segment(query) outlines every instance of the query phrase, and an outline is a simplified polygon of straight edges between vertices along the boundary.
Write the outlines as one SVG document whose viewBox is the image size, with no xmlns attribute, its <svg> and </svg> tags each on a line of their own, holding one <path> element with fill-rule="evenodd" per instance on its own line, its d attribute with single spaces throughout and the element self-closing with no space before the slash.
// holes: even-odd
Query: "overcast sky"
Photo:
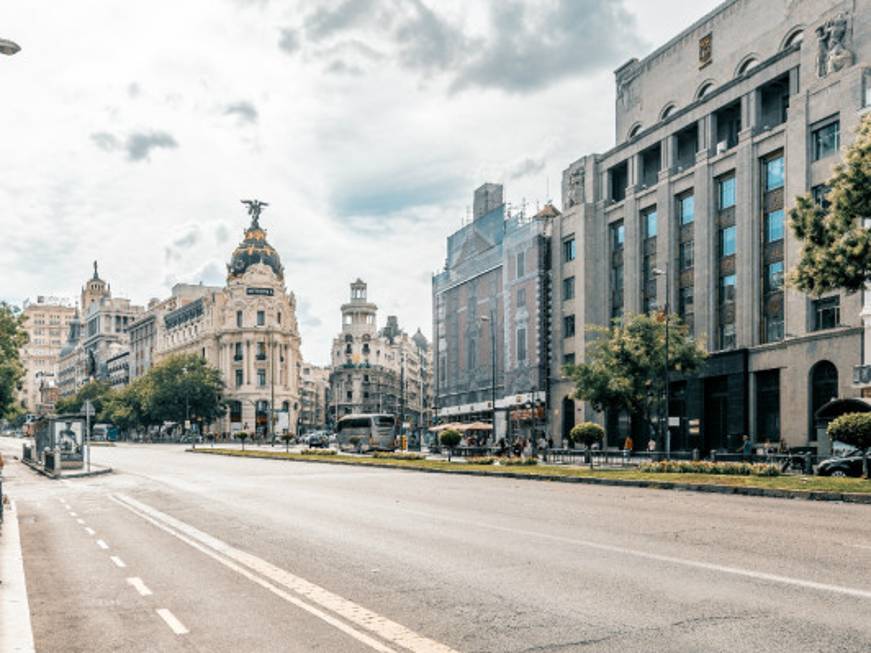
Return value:
<svg viewBox="0 0 871 653">
<path fill-rule="evenodd" d="M 531 208 L 558 194 L 561 171 L 576 157 L 613 146 L 613 70 L 633 55 L 640 58 L 719 3 L 711 0 L 156 0 L 150 2 L 5 0 L 0 5 L 0 36 L 18 41 L 23 50 L 13 57 L 0 57 L 0 210 L 4 262 L 0 276 L 0 299 L 16 303 L 39 294 L 76 297 L 96 258 L 114 293 L 144 305 L 150 297 L 166 297 L 174 282 L 224 283 L 228 259 L 248 221 L 240 199 L 256 197 L 271 203 L 260 220 L 283 260 L 288 288 L 297 294 L 304 357 L 314 363 L 328 363 L 330 342 L 340 327 L 339 308 L 356 276 L 369 282 L 369 298 L 379 305 L 379 326 L 393 313 L 407 331 L 431 332 L 431 273 L 443 265 L 446 236 L 461 225 L 475 187 L 486 181 L 503 182 L 509 202 Z"/>
</svg>

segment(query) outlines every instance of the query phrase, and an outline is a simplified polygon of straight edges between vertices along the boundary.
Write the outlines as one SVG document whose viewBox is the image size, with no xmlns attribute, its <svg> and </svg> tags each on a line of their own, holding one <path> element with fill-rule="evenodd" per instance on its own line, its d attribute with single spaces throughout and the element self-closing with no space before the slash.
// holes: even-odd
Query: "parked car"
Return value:
<svg viewBox="0 0 871 653">
<path fill-rule="evenodd" d="M 329 444 L 329 439 L 323 432 L 313 432 L 304 436 L 304 443 L 313 448 L 326 448 Z"/>
<path fill-rule="evenodd" d="M 817 469 L 817 474 L 821 476 L 848 477 L 861 477 L 863 470 L 863 452 L 857 448 L 840 456 L 833 457 L 825 460 L 820 463 Z"/>
</svg>

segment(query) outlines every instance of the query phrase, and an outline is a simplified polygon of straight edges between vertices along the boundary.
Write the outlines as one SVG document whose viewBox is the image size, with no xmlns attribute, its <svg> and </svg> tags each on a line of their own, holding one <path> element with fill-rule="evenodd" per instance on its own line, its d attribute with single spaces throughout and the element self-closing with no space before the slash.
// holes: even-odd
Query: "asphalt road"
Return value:
<svg viewBox="0 0 871 653">
<path fill-rule="evenodd" d="M 53 482 L 13 463 L 6 489 L 17 501 L 36 651 L 42 652 L 163 651 L 438 651 L 551 652 L 574 651 L 656 652 L 679 651 L 871 651 L 871 507 L 865 506 L 428 474 L 388 470 L 191 455 L 178 446 L 123 446 L 94 449 L 93 461 L 114 466 L 114 475 Z"/>
</svg>

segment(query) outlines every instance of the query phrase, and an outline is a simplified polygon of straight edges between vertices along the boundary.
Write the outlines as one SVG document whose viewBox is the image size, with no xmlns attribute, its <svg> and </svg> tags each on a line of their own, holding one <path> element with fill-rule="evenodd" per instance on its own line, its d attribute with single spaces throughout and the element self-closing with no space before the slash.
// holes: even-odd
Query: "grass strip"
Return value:
<svg viewBox="0 0 871 653">
<path fill-rule="evenodd" d="M 871 495 L 871 481 L 853 478 L 838 478 L 811 476 L 789 476 L 769 477 L 681 473 L 670 473 L 666 474 L 643 472 L 633 469 L 590 469 L 585 467 L 549 465 L 541 464 L 534 466 L 505 466 L 489 464 L 481 465 L 433 460 L 415 460 L 335 455 L 298 454 L 279 451 L 197 448 L 195 453 L 241 457 L 324 463 L 467 474 L 471 472 L 481 475 L 509 477 L 528 477 L 540 480 L 578 479 L 593 482 L 625 481 L 644 484 L 650 487 L 668 489 L 678 485 L 722 487 L 737 489 L 752 489 L 807 493 L 864 494 Z"/>
</svg>

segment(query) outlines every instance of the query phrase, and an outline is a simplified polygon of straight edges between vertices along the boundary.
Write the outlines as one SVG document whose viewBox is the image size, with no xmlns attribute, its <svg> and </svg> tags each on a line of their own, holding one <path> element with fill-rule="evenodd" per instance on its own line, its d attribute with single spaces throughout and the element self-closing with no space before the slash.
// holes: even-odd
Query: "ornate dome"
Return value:
<svg viewBox="0 0 871 653">
<path fill-rule="evenodd" d="M 228 276 L 232 278 L 241 276 L 251 266 L 257 263 L 268 265 L 278 277 L 283 279 L 283 269 L 278 252 L 266 241 L 266 232 L 259 224 L 259 217 L 262 206 L 267 204 L 256 201 L 246 202 L 249 207 L 249 213 L 252 217 L 251 225 L 246 229 L 243 240 L 235 249 L 228 267 Z"/>
</svg>

